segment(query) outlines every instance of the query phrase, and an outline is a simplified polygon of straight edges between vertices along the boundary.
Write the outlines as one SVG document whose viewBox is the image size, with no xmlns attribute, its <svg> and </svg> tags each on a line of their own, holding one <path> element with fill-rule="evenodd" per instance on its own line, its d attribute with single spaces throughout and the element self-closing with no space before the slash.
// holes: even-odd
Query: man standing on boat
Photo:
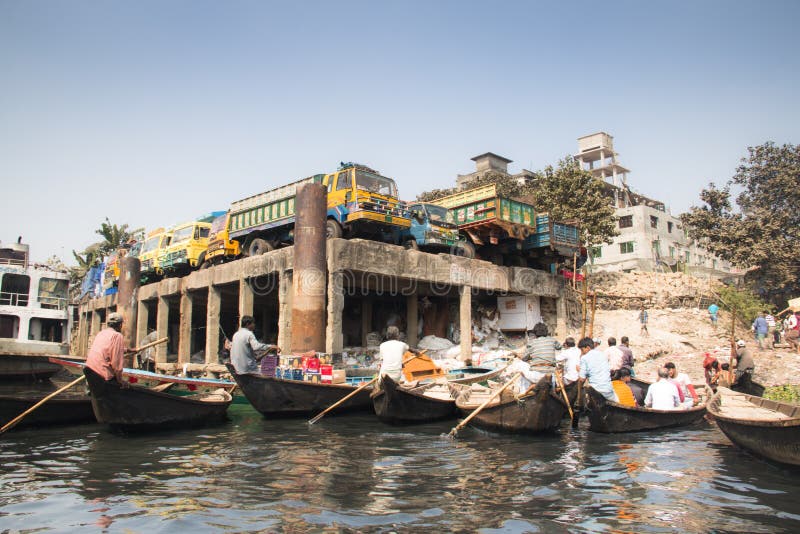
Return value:
<svg viewBox="0 0 800 534">
<path fill-rule="evenodd" d="M 280 353 L 280 349 L 276 346 L 259 342 L 256 338 L 254 333 L 255 327 L 255 319 L 251 316 L 243 316 L 241 320 L 241 328 L 233 335 L 230 352 L 231 356 L 231 363 L 238 374 L 255 373 L 259 373 L 258 361 L 268 352 L 272 350 Z M 256 357 L 256 352 L 262 353 Z"/>
<path fill-rule="evenodd" d="M 123 381 L 122 373 L 123 369 L 123 357 L 126 352 L 134 352 L 124 348 L 124 340 L 121 333 L 123 322 L 122 314 L 116 312 L 109 314 L 107 321 L 107 327 L 96 336 L 88 353 L 86 361 L 86 367 L 107 381 L 115 380 L 123 387 L 128 387 L 128 383 Z"/>
<path fill-rule="evenodd" d="M 594 342 L 590 337 L 585 337 L 579 341 L 578 346 L 581 352 L 580 367 L 579 376 L 582 381 L 588 381 L 591 387 L 610 401 L 617 402 L 617 396 L 614 390 L 611 382 L 610 371 L 606 355 L 602 352 L 594 348 Z"/>
</svg>

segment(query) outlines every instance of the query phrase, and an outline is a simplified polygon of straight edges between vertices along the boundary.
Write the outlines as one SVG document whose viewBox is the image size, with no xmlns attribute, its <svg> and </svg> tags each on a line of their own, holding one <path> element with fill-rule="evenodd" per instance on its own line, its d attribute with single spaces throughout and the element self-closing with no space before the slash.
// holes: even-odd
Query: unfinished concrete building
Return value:
<svg viewBox="0 0 800 534">
<path fill-rule="evenodd" d="M 349 347 L 366 347 L 368 333 L 383 330 L 388 323 L 399 324 L 410 345 L 415 346 L 420 335 L 459 338 L 462 360 L 472 356 L 472 335 L 453 336 L 454 331 L 471 332 L 474 312 L 482 305 L 496 305 L 499 295 L 528 295 L 538 299 L 542 320 L 560 337 L 580 321 L 580 306 L 562 280 L 545 272 L 522 267 L 500 267 L 484 261 L 443 254 L 431 254 L 373 241 L 333 239 L 327 242 L 327 321 L 317 326 L 325 330 L 325 349 L 328 354 L 340 355 Z M 290 344 L 292 324 L 291 311 L 294 247 L 289 247 L 195 272 L 182 278 L 171 278 L 139 287 L 135 295 L 135 320 L 126 325 L 133 339 L 140 340 L 154 328 L 160 337 L 169 336 L 169 342 L 156 349 L 157 369 L 168 370 L 184 364 L 216 364 L 223 340 L 234 335 L 242 315 L 254 315 L 257 324 L 256 335 L 264 341 L 276 343 L 286 351 Z M 73 348 L 74 355 L 85 355 L 93 337 L 103 327 L 108 313 L 117 310 L 117 294 L 81 303 L 78 341 Z"/>
</svg>

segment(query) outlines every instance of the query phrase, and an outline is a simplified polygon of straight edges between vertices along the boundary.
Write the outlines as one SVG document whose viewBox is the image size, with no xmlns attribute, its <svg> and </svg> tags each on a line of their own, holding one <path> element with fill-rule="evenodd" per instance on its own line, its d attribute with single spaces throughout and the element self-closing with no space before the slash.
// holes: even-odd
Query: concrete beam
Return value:
<svg viewBox="0 0 800 534">
<path fill-rule="evenodd" d="M 278 311 L 279 315 L 278 320 L 278 334 L 277 345 L 284 351 L 289 352 L 291 343 L 292 297 L 293 290 L 292 271 L 282 271 L 279 276 Z"/>
<path fill-rule="evenodd" d="M 472 357 L 472 327 L 471 314 L 472 310 L 471 287 L 467 286 L 461 287 L 459 312 L 460 318 L 460 357 L 463 362 Z"/>
<path fill-rule="evenodd" d="M 246 315 L 252 316 L 254 307 L 254 292 L 248 278 L 241 278 L 239 281 L 239 323 L 242 317 Z"/>
<path fill-rule="evenodd" d="M 147 303 L 142 301 L 138 302 L 137 312 L 136 345 L 138 346 L 142 339 L 146 337 L 148 333 L 147 328 L 149 320 L 150 311 Z M 137 367 L 139 359 L 138 357 L 134 357 L 133 364 Z"/>
<path fill-rule="evenodd" d="M 158 338 L 168 337 L 169 333 L 168 329 L 169 311 L 169 304 L 166 296 L 158 297 L 157 312 L 157 326 Z M 156 347 L 155 354 L 156 363 L 166 362 L 169 342 L 167 343 L 162 343 Z"/>
<path fill-rule="evenodd" d="M 181 294 L 180 307 L 179 332 L 178 355 L 178 362 L 182 364 L 190 362 L 191 350 L 193 302 L 192 294 L 186 290 Z"/>
<path fill-rule="evenodd" d="M 330 272 L 328 275 L 328 285 L 327 289 L 328 297 L 325 351 L 330 354 L 337 354 L 342 352 L 344 344 L 342 325 L 342 315 L 344 307 L 344 303 L 343 274 L 338 272 Z"/>
<path fill-rule="evenodd" d="M 208 289 L 206 328 L 206 336 L 205 359 L 206 363 L 216 363 L 218 360 L 218 355 L 220 339 L 221 294 L 218 288 L 211 284 Z"/>
</svg>

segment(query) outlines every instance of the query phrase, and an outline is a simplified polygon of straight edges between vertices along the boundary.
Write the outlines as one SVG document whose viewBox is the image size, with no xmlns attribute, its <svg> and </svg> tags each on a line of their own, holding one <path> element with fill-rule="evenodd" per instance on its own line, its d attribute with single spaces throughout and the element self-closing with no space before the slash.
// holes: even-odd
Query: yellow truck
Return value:
<svg viewBox="0 0 800 534">
<path fill-rule="evenodd" d="M 240 247 L 238 241 L 230 239 L 228 229 L 229 228 L 230 211 L 214 219 L 211 225 L 208 247 L 199 268 L 204 269 L 217 264 L 237 258 L 240 254 Z"/>
<path fill-rule="evenodd" d="M 337 171 L 329 174 L 319 174 L 231 203 L 227 229 L 229 239 L 239 242 L 243 254 L 250 256 L 258 255 L 283 245 L 293 244 L 295 215 L 295 201 L 297 186 L 306 183 L 319 183 L 327 187 L 327 222 L 326 231 L 328 238 L 351 237 L 364 237 L 393 243 L 396 230 L 409 228 L 411 224 L 410 215 L 405 204 L 399 201 L 397 187 L 394 180 L 380 175 L 377 171 L 356 163 L 342 163 Z"/>
<path fill-rule="evenodd" d="M 141 265 L 140 270 L 143 281 L 148 281 L 157 278 L 160 270 L 158 262 L 160 252 L 169 245 L 172 235 L 172 230 L 166 230 L 163 228 L 158 228 L 148 233 L 143 245 L 138 255 Z"/>
<path fill-rule="evenodd" d="M 213 220 L 221 216 L 225 212 L 213 212 L 209 214 L 173 227 L 169 244 L 158 252 L 158 261 L 157 272 L 162 275 L 181 275 L 187 273 L 204 262 L 209 243 L 209 236 Z"/>
</svg>

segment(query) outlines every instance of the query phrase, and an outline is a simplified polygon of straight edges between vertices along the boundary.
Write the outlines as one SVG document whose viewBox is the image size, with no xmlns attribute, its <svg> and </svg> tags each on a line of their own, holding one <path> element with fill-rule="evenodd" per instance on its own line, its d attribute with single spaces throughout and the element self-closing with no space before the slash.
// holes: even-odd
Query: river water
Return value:
<svg viewBox="0 0 800 534">
<path fill-rule="evenodd" d="M 219 427 L 137 436 L 119 436 L 98 425 L 12 431 L 0 439 L 0 531 L 73 531 L 79 529 L 140 532 L 177 531 L 393 531 L 564 532 L 568 531 L 657 532 L 684 531 L 799 532 L 798 474 L 757 460 L 735 449 L 715 427 L 705 424 L 686 430 L 619 435 L 592 434 L 583 426 L 546 437 L 517 437 L 491 434 L 466 428 L 455 442 L 441 436 L 454 424 L 447 422 L 410 427 L 390 427 L 369 416 L 329 417 L 310 427 L 305 420 L 265 420 L 248 405 L 233 405 L 229 422 Z"/>
</svg>

